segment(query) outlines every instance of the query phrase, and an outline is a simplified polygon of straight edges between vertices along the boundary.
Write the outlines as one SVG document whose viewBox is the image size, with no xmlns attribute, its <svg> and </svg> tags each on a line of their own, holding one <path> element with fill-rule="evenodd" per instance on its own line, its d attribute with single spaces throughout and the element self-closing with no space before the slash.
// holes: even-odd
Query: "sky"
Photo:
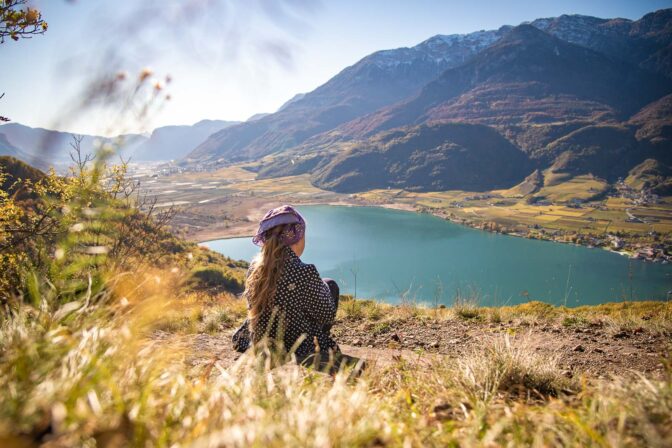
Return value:
<svg viewBox="0 0 672 448">
<path fill-rule="evenodd" d="M 415 45 L 436 34 L 461 34 L 565 14 L 582 14 L 606 18 L 621 17 L 635 20 L 647 13 L 672 6 L 672 0 L 537 0 L 529 1 L 509 0 L 192 0 L 32 0 L 31 4 L 41 10 L 50 27 L 45 34 L 16 42 L 9 40 L 0 46 L 0 95 L 0 114 L 22 124 L 72 132 L 105 135 L 129 132 L 148 132 L 157 126 L 194 123 L 203 119 L 213 119 L 242 121 L 257 113 L 272 112 L 297 93 L 311 91 L 348 66 L 374 51 Z M 160 98 L 170 95 L 170 100 L 155 103 L 148 114 L 139 114 L 154 91 L 135 95 L 133 107 L 119 106 L 119 98 L 82 105 L 82 99 L 96 82 L 125 72 L 127 85 L 133 86 L 138 74 L 148 67 L 154 78 L 164 84 Z"/>
</svg>

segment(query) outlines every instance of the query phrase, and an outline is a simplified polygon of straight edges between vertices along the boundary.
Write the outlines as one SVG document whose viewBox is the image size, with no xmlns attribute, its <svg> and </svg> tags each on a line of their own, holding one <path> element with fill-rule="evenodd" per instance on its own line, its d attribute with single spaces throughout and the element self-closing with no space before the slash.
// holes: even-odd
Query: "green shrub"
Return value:
<svg viewBox="0 0 672 448">
<path fill-rule="evenodd" d="M 209 289 L 230 291 L 236 293 L 241 292 L 244 288 L 244 283 L 239 275 L 226 268 L 218 266 L 200 266 L 192 270 L 188 285 L 196 289 Z"/>
<path fill-rule="evenodd" d="M 589 323 L 587 319 L 583 317 L 579 316 L 568 316 L 563 319 L 562 324 L 563 326 L 568 327 L 580 327 L 587 326 Z"/>
<path fill-rule="evenodd" d="M 381 334 L 388 333 L 391 329 L 391 325 L 387 322 L 379 322 L 374 325 L 371 331 L 372 335 L 376 336 Z"/>
</svg>

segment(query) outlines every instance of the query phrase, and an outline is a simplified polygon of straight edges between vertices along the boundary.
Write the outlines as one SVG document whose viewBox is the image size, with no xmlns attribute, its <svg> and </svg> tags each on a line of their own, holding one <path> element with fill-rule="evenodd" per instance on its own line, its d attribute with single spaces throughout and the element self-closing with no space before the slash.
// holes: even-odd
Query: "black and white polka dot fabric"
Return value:
<svg viewBox="0 0 672 448">
<path fill-rule="evenodd" d="M 303 263 L 290 247 L 285 247 L 285 264 L 277 286 L 272 309 L 268 309 L 260 316 L 255 333 L 250 335 L 240 334 L 240 339 L 250 339 L 256 343 L 266 336 L 276 340 L 281 337 L 286 350 L 292 349 L 302 335 L 306 335 L 295 351 L 297 358 L 304 358 L 318 351 L 317 343 L 320 352 L 326 353 L 330 350 L 339 351 L 336 342 L 331 338 L 329 330 L 335 318 L 337 305 L 327 284 L 323 281 L 314 265 Z M 238 343 L 244 350 L 249 341 L 237 341 L 234 334 L 234 347 Z M 242 327 L 237 333 L 246 333 Z"/>
</svg>

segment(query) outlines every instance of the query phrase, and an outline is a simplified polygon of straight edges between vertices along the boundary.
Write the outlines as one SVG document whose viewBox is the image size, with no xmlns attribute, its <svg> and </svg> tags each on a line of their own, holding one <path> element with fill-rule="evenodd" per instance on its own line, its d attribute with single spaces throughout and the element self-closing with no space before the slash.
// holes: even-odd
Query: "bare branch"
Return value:
<svg viewBox="0 0 672 448">
<path fill-rule="evenodd" d="M 72 140 L 69 144 L 72 149 L 69 154 L 70 158 L 74 163 L 77 171 L 76 174 L 80 182 L 83 182 L 85 176 L 86 170 L 88 163 L 95 159 L 95 155 L 88 153 L 84 155 L 82 153 L 81 144 L 85 136 L 80 135 L 72 134 Z"/>
</svg>

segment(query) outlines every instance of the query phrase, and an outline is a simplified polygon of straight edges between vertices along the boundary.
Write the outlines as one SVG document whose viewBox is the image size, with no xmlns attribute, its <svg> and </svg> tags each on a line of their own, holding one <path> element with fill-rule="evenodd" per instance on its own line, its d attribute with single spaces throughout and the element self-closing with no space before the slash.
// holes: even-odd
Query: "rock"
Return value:
<svg viewBox="0 0 672 448">
<path fill-rule="evenodd" d="M 438 340 L 431 343 L 431 347 L 434 348 L 439 348 L 440 344 L 440 343 Z"/>
<path fill-rule="evenodd" d="M 361 345 L 361 340 L 359 339 L 354 339 L 352 342 L 353 345 L 357 346 Z"/>
<path fill-rule="evenodd" d="M 613 338 L 616 339 L 620 339 L 627 338 L 629 337 L 628 333 L 624 331 L 621 331 L 613 335 Z"/>
<path fill-rule="evenodd" d="M 399 342 L 401 341 L 401 339 L 397 333 L 393 333 L 390 337 L 390 339 L 394 341 Z"/>
<path fill-rule="evenodd" d="M 369 344 L 368 346 L 367 344 L 367 348 L 373 348 L 373 345 Z"/>
<path fill-rule="evenodd" d="M 593 351 L 595 353 L 605 353 L 605 351 L 603 349 L 599 348 L 594 348 Z"/>
<path fill-rule="evenodd" d="M 579 344 L 573 348 L 573 351 L 578 352 L 585 352 L 585 347 L 584 349 L 583 345 Z"/>
</svg>

